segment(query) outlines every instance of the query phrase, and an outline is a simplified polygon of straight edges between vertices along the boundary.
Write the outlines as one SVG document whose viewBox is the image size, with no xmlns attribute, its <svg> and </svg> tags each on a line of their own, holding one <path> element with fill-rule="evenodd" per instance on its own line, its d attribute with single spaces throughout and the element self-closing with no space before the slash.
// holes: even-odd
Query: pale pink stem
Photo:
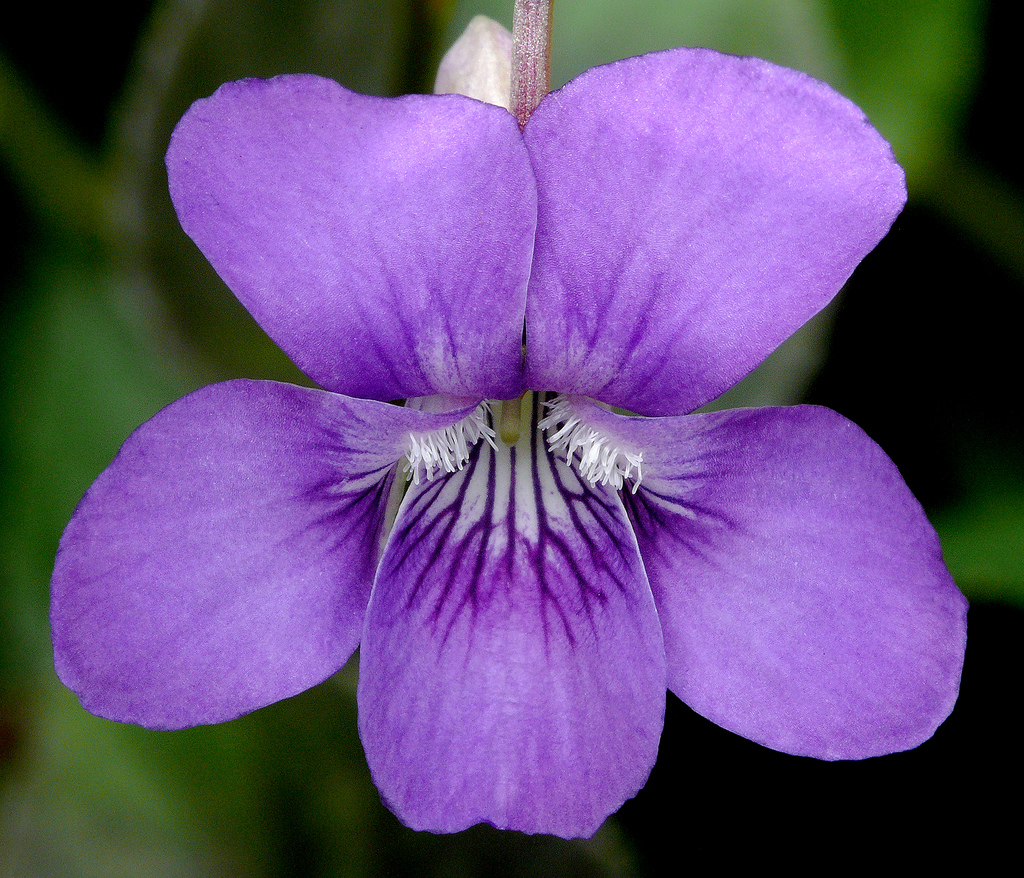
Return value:
<svg viewBox="0 0 1024 878">
<path fill-rule="evenodd" d="M 549 91 L 553 0 L 515 0 L 513 18 L 512 70 L 510 108 L 522 129 L 541 100 Z"/>
</svg>

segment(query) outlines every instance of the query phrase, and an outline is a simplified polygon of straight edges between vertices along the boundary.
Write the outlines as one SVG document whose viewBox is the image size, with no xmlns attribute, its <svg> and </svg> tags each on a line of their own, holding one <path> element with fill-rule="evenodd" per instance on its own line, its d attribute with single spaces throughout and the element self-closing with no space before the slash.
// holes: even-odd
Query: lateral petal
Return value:
<svg viewBox="0 0 1024 878">
<path fill-rule="evenodd" d="M 604 819 L 642 786 L 656 758 L 665 706 L 664 652 L 655 607 L 621 502 L 611 490 L 580 483 L 572 472 L 549 456 L 536 430 L 512 449 L 501 443 L 496 451 L 481 443 L 466 469 L 447 478 L 411 487 L 382 558 L 368 610 L 360 657 L 359 707 L 361 735 L 374 779 L 388 805 L 410 827 L 447 833 L 484 821 L 498 827 L 572 837 L 592 835 Z"/>
<path fill-rule="evenodd" d="M 352 396 L 388 400 L 441 393 L 508 399 L 521 391 L 522 329 L 535 223 L 535 184 L 516 121 L 507 111 L 456 95 L 413 95 L 395 99 L 360 96 L 327 79 L 302 75 L 228 83 L 190 108 L 175 129 L 167 156 L 169 187 L 181 224 L 241 302 L 298 366 L 323 387 Z"/>
<path fill-rule="evenodd" d="M 668 658 L 669 688 L 699 713 L 730 730 L 774 749 L 825 759 L 856 759 L 913 748 L 930 737 L 951 710 L 957 695 L 965 648 L 967 604 L 945 568 L 937 536 L 891 461 L 859 428 L 830 410 L 813 407 L 744 410 L 666 419 L 624 419 L 593 406 L 583 417 L 644 451 L 644 478 L 636 494 L 623 493 L 659 610 Z"/>
<path fill-rule="evenodd" d="M 834 296 L 857 265 L 887 232 L 905 202 L 905 178 L 889 147 L 857 107 L 825 85 L 801 73 L 752 58 L 739 58 L 701 49 L 675 49 L 593 68 L 543 100 L 523 131 L 539 186 L 536 251 L 527 307 L 527 383 L 529 387 L 585 395 L 644 414 L 682 414 L 694 410 L 737 382 Z"/>
<path fill-rule="evenodd" d="M 411 429 L 438 429 L 465 415 L 465 411 L 436 415 L 272 382 L 234 381 L 204 388 L 167 407 L 130 436 L 115 459 L 84 496 L 61 540 L 51 587 L 51 619 L 57 674 L 92 713 L 161 730 L 224 721 L 307 689 L 341 668 L 358 643 L 377 558 L 393 464 L 404 452 L 404 434 Z"/>
</svg>

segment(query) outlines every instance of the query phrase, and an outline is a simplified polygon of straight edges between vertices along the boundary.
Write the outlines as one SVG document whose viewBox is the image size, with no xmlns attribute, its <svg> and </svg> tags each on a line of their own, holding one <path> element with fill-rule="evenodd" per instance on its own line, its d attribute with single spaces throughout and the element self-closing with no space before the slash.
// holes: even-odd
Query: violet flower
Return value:
<svg viewBox="0 0 1024 878">
<path fill-rule="evenodd" d="M 84 497 L 62 539 L 53 578 L 52 619 L 57 673 L 92 713 L 161 730 L 228 720 L 324 681 L 360 646 L 359 725 L 369 764 L 384 800 L 409 827 L 451 832 L 479 822 L 531 832 L 586 836 L 643 785 L 656 757 L 668 689 L 713 722 L 774 749 L 826 759 L 856 759 L 914 747 L 929 737 L 954 705 L 965 646 L 965 602 L 943 565 L 936 535 L 893 464 L 860 429 L 830 410 L 804 406 L 688 415 L 739 380 L 830 299 L 888 229 L 905 201 L 904 177 L 886 144 L 856 107 L 817 80 L 758 60 L 682 48 L 595 68 L 545 98 L 521 133 L 509 112 L 460 96 L 364 97 L 311 75 L 229 83 L 191 108 L 175 130 L 167 157 L 171 194 L 183 227 L 262 327 L 323 390 L 245 379 L 209 386 L 173 404 L 138 429 Z M 496 435 L 486 400 L 512 400 L 524 392 L 529 426 L 511 446 Z"/>
</svg>

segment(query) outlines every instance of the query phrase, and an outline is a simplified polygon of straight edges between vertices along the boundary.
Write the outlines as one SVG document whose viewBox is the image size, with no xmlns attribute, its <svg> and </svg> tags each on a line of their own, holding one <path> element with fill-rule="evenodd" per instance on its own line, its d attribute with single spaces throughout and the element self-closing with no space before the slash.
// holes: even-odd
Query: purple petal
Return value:
<svg viewBox="0 0 1024 878">
<path fill-rule="evenodd" d="M 693 410 L 738 381 L 834 296 L 858 263 L 885 234 L 905 201 L 904 177 L 887 144 L 852 103 L 806 75 L 755 59 L 722 55 L 706 50 L 680 49 L 630 59 L 588 71 L 543 101 L 523 132 L 535 169 L 539 194 L 536 251 L 527 309 L 527 386 L 582 394 L 646 414 L 679 414 Z"/>
<path fill-rule="evenodd" d="M 542 437 L 535 431 L 511 450 L 501 443 L 496 452 L 483 444 L 462 473 L 411 488 L 384 554 L 370 602 L 360 657 L 359 705 L 361 735 L 374 779 L 386 802 L 407 825 L 419 829 L 455 831 L 483 821 L 508 829 L 587 837 L 644 783 L 656 756 L 665 706 L 664 652 L 655 607 L 622 505 L 613 491 L 584 485 L 545 452 Z"/>
<path fill-rule="evenodd" d="M 353 94 L 332 81 L 310 76 L 286 76 L 230 83 L 192 106 L 175 130 L 167 156 L 170 191 L 182 225 L 256 320 L 306 373 L 325 388 L 354 396 L 386 400 L 439 393 L 508 399 L 520 391 L 522 327 L 535 224 L 535 187 L 529 161 L 514 119 L 507 111 L 454 95 L 386 99 Z"/>
<path fill-rule="evenodd" d="M 892 462 L 858 427 L 831 411 L 819 408 L 755 409 L 667 419 L 624 419 L 590 406 L 583 419 L 644 450 L 644 478 L 636 495 L 625 495 L 664 629 L 670 688 L 696 711 L 724 727 L 774 749 L 826 759 L 860 758 L 912 748 L 930 737 L 951 710 L 956 699 L 965 649 L 967 605 L 943 564 L 938 538 Z"/>
<path fill-rule="evenodd" d="M 84 497 L 62 538 L 52 581 L 51 617 L 57 674 L 89 710 L 101 716 L 154 728 L 177 728 L 226 720 L 311 687 L 340 668 L 358 643 L 373 576 L 393 464 L 403 454 L 403 432 L 447 425 L 465 414 L 429 415 L 377 402 L 347 399 L 330 393 L 267 382 L 234 381 L 205 388 L 171 405 L 137 430 Z"/>
</svg>

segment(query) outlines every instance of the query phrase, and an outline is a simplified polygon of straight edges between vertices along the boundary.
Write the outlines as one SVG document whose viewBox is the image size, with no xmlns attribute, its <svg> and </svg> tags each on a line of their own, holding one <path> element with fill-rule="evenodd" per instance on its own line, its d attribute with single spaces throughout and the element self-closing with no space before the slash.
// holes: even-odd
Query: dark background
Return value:
<svg viewBox="0 0 1024 878">
<path fill-rule="evenodd" d="M 319 689 L 223 727 L 165 735 L 117 726 L 85 715 L 53 678 L 46 636 L 46 588 L 55 543 L 77 499 L 134 426 L 185 390 L 230 375 L 296 377 L 213 278 L 172 221 L 159 162 L 169 127 L 190 101 L 226 78 L 294 70 L 325 72 L 353 88 L 382 93 L 430 89 L 431 70 L 463 11 L 447 3 L 340 4 L 337 22 L 292 15 L 284 4 L 240 4 L 229 19 L 210 9 L 190 26 L 164 92 L 148 101 L 126 99 L 146 39 L 153 59 L 153 15 L 179 16 L 187 4 L 118 8 L 32 4 L 0 29 L 6 100 L 0 110 L 0 188 L 6 231 L 0 239 L 3 351 L 4 591 L 0 632 L 0 851 L 0 875 L 267 875 L 658 874 L 672 868 L 780 864 L 831 870 L 839 862 L 925 867 L 927 860 L 964 856 L 975 867 L 1016 841 L 1022 773 L 1019 714 L 1024 594 L 1024 446 L 1018 306 L 1024 291 L 1024 179 L 1015 127 L 1024 86 L 1010 2 L 909 4 L 923 17 L 936 7 L 956 7 L 952 26 L 978 30 L 926 158 L 910 165 L 911 200 L 893 230 L 847 285 L 828 337 L 827 358 L 803 397 L 857 421 L 890 454 L 940 530 L 951 569 L 971 602 L 968 649 L 959 703 L 933 739 L 914 751 L 859 763 L 822 763 L 768 751 L 703 721 L 670 694 L 661 754 L 647 786 L 589 843 L 571 843 L 479 828 L 448 838 L 406 831 L 377 801 L 355 733 L 352 667 Z M 76 191 L 76 160 L 117 180 L 124 197 L 113 222 L 95 222 Z M 136 144 L 130 130 L 149 120 L 154 144 Z M 74 160 L 47 161 L 48 143 L 63 143 Z M 842 22 L 853 4 L 819 4 Z M 37 142 L 23 134 L 38 110 Z"/>
</svg>

